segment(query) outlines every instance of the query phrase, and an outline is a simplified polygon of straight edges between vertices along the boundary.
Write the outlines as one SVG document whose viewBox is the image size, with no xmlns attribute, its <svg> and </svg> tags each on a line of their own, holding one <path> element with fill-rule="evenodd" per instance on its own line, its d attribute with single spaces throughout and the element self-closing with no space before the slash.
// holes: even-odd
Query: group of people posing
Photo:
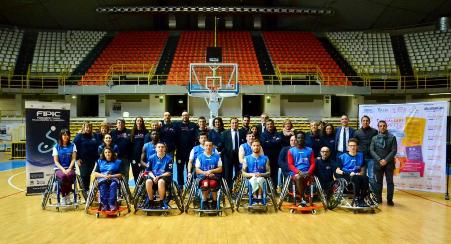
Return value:
<svg viewBox="0 0 451 244">
<path fill-rule="evenodd" d="M 257 198 L 261 197 L 261 191 L 264 177 L 270 177 L 275 189 L 279 184 L 279 167 L 284 176 L 291 177 L 301 196 L 307 180 L 313 175 L 317 176 L 324 189 L 328 189 L 335 177 L 343 177 L 355 184 L 356 205 L 364 205 L 362 198 L 370 187 L 376 194 L 378 202 L 382 203 L 383 175 L 387 178 L 387 204 L 393 206 L 393 174 L 395 167 L 394 159 L 397 149 L 396 138 L 388 132 L 386 121 L 378 121 L 378 129 L 370 128 L 370 118 L 366 116 L 361 117 L 361 128 L 356 130 L 348 126 L 349 120 L 345 114 L 341 118 L 341 126 L 336 128 L 332 125 L 319 122 L 311 122 L 309 132 L 296 131 L 290 119 L 284 120 L 282 132 L 277 131 L 274 123 L 265 112 L 257 125 L 250 125 L 250 116 L 243 116 L 240 127 L 238 118 L 230 118 L 230 129 L 225 130 L 222 118 L 218 117 L 213 120 L 213 128 L 208 128 L 206 117 L 199 117 L 197 123 L 191 122 L 188 112 L 182 112 L 182 121 L 172 122 L 170 113 L 165 112 L 161 121 L 151 122 L 151 129 L 147 129 L 142 117 L 136 118 L 132 129 L 126 128 L 124 119 L 116 120 L 116 128 L 110 131 L 109 125 L 103 122 L 98 133 L 93 132 L 92 125 L 88 122 L 84 123 L 80 132 L 70 142 L 70 132 L 66 129 L 61 131 L 58 144 L 53 149 L 56 175 L 62 182 L 61 192 L 63 205 L 70 201 L 68 195 L 75 176 L 74 169 L 76 162 L 79 167 L 84 189 L 88 191 L 92 171 L 98 181 L 102 207 L 106 210 L 115 210 L 118 179 L 122 177 L 128 182 L 130 166 L 135 182 L 143 169 L 147 172 L 146 188 L 150 200 L 149 204 L 153 204 L 154 192 L 158 191 L 159 201 L 164 199 L 166 187 L 172 181 L 173 167 L 176 167 L 178 189 L 183 189 L 187 178 L 196 176 L 205 199 L 219 187 L 219 178 L 224 177 L 230 189 L 241 175 L 248 178 L 252 186 L 256 186 L 255 193 Z"/>
</svg>

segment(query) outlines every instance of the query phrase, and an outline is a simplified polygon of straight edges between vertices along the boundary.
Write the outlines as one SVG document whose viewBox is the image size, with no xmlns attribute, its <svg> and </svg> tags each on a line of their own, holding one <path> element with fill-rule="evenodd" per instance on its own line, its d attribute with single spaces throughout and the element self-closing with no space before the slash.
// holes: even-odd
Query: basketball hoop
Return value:
<svg viewBox="0 0 451 244">
<path fill-rule="evenodd" d="M 205 98 L 204 99 L 210 110 L 210 120 L 218 116 L 218 112 L 224 98 L 227 97 L 237 96 L 239 92 L 238 81 L 238 65 L 230 63 L 190 63 L 190 69 L 188 91 L 189 96 Z"/>
</svg>

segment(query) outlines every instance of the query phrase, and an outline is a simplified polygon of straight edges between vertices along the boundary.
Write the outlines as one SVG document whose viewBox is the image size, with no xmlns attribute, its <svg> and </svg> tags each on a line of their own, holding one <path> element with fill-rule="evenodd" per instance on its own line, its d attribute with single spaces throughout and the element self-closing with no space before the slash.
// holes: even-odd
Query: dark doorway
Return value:
<svg viewBox="0 0 451 244">
<path fill-rule="evenodd" d="M 242 102 L 242 115 L 256 116 L 260 116 L 263 112 L 264 96 L 260 95 L 243 95 Z"/>
<path fill-rule="evenodd" d="M 77 117 L 96 117 L 98 116 L 99 106 L 99 100 L 98 95 L 80 95 L 78 96 L 77 105 Z"/>
<path fill-rule="evenodd" d="M 171 115 L 176 116 L 181 116 L 182 112 L 188 110 L 187 95 L 167 95 L 166 98 L 166 111 L 168 111 Z"/>
<path fill-rule="evenodd" d="M 348 114 L 348 104 L 350 101 L 350 97 L 344 96 L 331 96 L 331 116 L 334 117 L 340 117 L 344 114 Z"/>
</svg>

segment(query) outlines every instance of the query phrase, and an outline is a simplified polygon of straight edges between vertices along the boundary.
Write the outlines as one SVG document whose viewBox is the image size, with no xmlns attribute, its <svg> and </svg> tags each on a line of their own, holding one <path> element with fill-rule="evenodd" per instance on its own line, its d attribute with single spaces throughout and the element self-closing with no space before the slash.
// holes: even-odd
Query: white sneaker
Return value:
<svg viewBox="0 0 451 244">
<path fill-rule="evenodd" d="M 68 195 L 65 197 L 65 201 L 67 205 L 68 205 L 72 204 L 70 195 Z"/>
<path fill-rule="evenodd" d="M 60 205 L 64 206 L 67 205 L 66 201 L 66 197 L 61 197 L 60 200 Z"/>
</svg>

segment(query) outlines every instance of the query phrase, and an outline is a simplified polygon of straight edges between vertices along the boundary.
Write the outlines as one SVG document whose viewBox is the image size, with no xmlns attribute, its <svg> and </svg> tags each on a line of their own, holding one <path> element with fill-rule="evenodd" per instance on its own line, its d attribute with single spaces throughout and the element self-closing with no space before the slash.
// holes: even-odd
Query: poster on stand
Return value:
<svg viewBox="0 0 451 244">
<path fill-rule="evenodd" d="M 442 102 L 432 102 L 397 104 L 368 104 L 359 106 L 359 121 L 364 114 L 371 118 L 371 127 L 376 128 L 378 121 L 383 120 L 387 121 L 389 133 L 392 133 L 396 137 L 398 145 L 398 150 L 395 159 L 396 168 L 394 174 L 394 178 L 395 186 L 400 189 L 408 189 L 443 193 L 446 189 L 446 151 L 447 119 L 449 108 L 449 102 L 446 101 Z"/>
<path fill-rule="evenodd" d="M 60 131 L 64 128 L 69 128 L 70 110 L 70 103 L 41 102 L 35 101 L 25 101 L 26 119 L 26 195 L 38 194 L 44 192 L 45 188 L 50 177 L 54 173 L 53 168 L 54 164 L 52 154 L 53 147 L 58 141 Z"/>
</svg>

